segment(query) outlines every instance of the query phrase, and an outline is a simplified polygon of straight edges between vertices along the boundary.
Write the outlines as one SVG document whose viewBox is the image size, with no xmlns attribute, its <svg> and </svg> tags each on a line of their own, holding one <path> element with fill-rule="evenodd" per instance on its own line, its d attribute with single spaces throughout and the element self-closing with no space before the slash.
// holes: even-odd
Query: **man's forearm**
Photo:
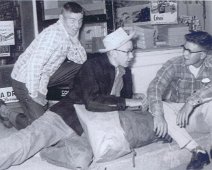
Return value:
<svg viewBox="0 0 212 170">
<path fill-rule="evenodd" d="M 157 116 L 163 116 L 164 110 L 163 112 L 163 108 L 162 101 L 159 101 L 155 102 L 150 102 L 149 109 L 152 114 L 152 115 L 156 117 Z"/>
<path fill-rule="evenodd" d="M 124 110 L 126 109 L 126 103 L 124 98 L 112 96 L 99 96 L 94 99 L 88 98 L 87 99 L 85 103 L 86 109 L 90 111 L 99 112 L 111 111 Z"/>
</svg>

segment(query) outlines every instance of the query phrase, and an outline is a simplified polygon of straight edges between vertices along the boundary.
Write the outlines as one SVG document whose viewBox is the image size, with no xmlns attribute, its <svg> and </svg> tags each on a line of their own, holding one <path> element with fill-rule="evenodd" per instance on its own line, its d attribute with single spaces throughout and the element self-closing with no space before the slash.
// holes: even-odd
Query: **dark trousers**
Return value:
<svg viewBox="0 0 212 170">
<path fill-rule="evenodd" d="M 23 109 L 24 113 L 13 113 L 17 116 L 13 116 L 9 119 L 16 119 L 14 120 L 10 120 L 13 124 L 15 128 L 19 129 L 23 129 L 24 128 L 30 124 L 36 119 L 43 115 L 45 111 L 46 111 L 48 107 L 47 106 L 43 106 L 37 103 L 29 96 L 28 91 L 24 83 L 19 82 L 15 80 L 12 80 L 12 86 L 15 94 L 21 105 Z M 65 61 L 59 68 L 51 77 L 49 82 L 48 87 L 61 86 L 68 86 L 71 88 L 73 84 L 73 80 L 76 74 L 79 70 L 81 66 L 81 64 L 77 64 L 71 61 Z"/>
</svg>

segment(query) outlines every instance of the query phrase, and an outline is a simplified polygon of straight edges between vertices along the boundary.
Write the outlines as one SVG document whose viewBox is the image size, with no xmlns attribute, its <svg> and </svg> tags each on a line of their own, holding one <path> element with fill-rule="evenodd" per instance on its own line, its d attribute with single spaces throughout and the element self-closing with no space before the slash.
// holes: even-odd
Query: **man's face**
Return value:
<svg viewBox="0 0 212 170">
<path fill-rule="evenodd" d="M 83 19 L 83 14 L 81 13 L 75 13 L 64 11 L 63 16 L 62 14 L 63 20 L 63 24 L 66 30 L 70 36 L 74 36 L 78 35 L 80 29 L 82 25 Z"/>
<path fill-rule="evenodd" d="M 201 66 L 202 62 L 203 62 L 205 57 L 206 57 L 206 55 L 203 49 L 198 45 L 194 43 L 190 42 L 186 42 L 184 46 L 183 53 L 185 60 L 185 64 L 189 66 L 190 65 L 196 66 L 197 67 Z"/>
<path fill-rule="evenodd" d="M 115 60 L 117 64 L 117 65 L 125 67 L 128 67 L 134 57 L 133 50 L 133 46 L 132 41 L 129 41 L 117 49 L 114 50 L 116 54 L 115 55 Z"/>
</svg>

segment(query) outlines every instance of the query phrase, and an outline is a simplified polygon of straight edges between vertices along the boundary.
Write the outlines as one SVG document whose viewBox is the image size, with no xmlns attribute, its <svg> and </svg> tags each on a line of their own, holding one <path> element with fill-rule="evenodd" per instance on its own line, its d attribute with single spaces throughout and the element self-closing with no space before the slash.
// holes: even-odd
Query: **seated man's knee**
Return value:
<svg viewBox="0 0 212 170">
<path fill-rule="evenodd" d="M 174 120 L 175 122 L 176 118 L 176 113 L 171 104 L 167 103 L 168 102 L 163 102 L 164 116 L 166 120 L 167 121 Z"/>
</svg>

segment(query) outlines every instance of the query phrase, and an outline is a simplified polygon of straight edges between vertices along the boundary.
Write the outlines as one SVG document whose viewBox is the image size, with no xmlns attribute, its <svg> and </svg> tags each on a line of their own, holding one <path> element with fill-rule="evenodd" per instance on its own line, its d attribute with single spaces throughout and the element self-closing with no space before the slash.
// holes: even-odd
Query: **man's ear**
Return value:
<svg viewBox="0 0 212 170">
<path fill-rule="evenodd" d="M 106 53 L 111 56 L 112 54 L 113 56 L 113 50 L 109 51 Z"/>
<path fill-rule="evenodd" d="M 116 57 L 116 52 L 113 50 L 109 51 L 108 50 L 107 54 L 113 61 Z"/>
<path fill-rule="evenodd" d="M 202 52 L 200 57 L 201 59 L 205 59 L 207 55 L 207 53 L 206 52 Z"/>
<path fill-rule="evenodd" d="M 60 21 L 61 20 L 63 20 L 63 15 L 61 13 L 59 16 Z"/>
<path fill-rule="evenodd" d="M 114 57 L 112 58 L 117 58 L 117 54 L 118 55 L 117 51 L 113 50 L 110 51 L 112 56 Z"/>
</svg>

